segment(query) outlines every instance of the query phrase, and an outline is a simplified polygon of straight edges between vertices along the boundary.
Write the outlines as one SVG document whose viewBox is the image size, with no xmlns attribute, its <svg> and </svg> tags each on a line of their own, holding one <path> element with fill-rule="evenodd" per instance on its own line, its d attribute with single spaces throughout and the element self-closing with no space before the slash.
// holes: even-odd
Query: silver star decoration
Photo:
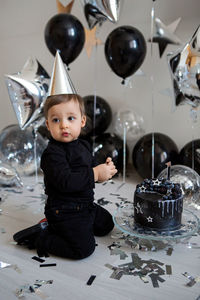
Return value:
<svg viewBox="0 0 200 300">
<path fill-rule="evenodd" d="M 158 43 L 159 47 L 159 53 L 161 58 L 168 44 L 173 44 L 177 45 L 181 44 L 180 40 L 174 33 L 181 19 L 182 18 L 179 18 L 172 23 L 166 26 L 159 18 L 155 18 L 154 23 L 154 35 L 152 39 L 153 42 Z"/>
<path fill-rule="evenodd" d="M 168 61 L 173 87 L 175 102 L 176 106 L 187 103 L 193 107 L 197 107 L 200 103 L 200 25 L 195 32 L 189 42 L 188 42 L 180 49 L 174 52 L 167 55 Z"/>
<path fill-rule="evenodd" d="M 34 125 L 34 127 L 38 127 L 44 122 L 44 118 L 42 110 L 44 103 L 46 99 L 49 86 L 50 77 L 42 66 L 36 58 L 32 58 L 30 57 L 27 61 L 22 69 L 22 71 L 12 75 L 5 75 L 5 79 L 8 90 L 9 96 L 15 112 L 19 125 L 22 130 L 29 126 Z"/>
<path fill-rule="evenodd" d="M 158 179 L 154 179 L 153 181 L 152 179 L 153 185 L 160 185 L 161 183 L 162 182 Z"/>
<path fill-rule="evenodd" d="M 150 216 L 148 217 L 147 218 L 148 223 L 149 222 L 153 222 L 153 218 Z"/>
<path fill-rule="evenodd" d="M 141 192 L 141 193 L 146 191 L 146 187 L 142 185 L 143 186 L 139 187 L 139 192 Z"/>
</svg>

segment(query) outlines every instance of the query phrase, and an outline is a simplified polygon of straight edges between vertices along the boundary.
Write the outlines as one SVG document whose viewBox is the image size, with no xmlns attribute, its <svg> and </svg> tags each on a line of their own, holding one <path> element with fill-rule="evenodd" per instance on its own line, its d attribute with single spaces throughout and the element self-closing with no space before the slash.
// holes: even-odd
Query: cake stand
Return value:
<svg viewBox="0 0 200 300">
<path fill-rule="evenodd" d="M 200 227 L 200 221 L 198 217 L 194 213 L 187 209 L 184 209 L 182 215 L 182 222 L 181 226 L 178 230 L 170 231 L 161 231 L 159 232 L 154 230 L 146 229 L 141 228 L 137 226 L 134 221 L 133 208 L 133 204 L 128 203 L 126 206 L 120 207 L 116 210 L 113 216 L 113 220 L 117 228 L 124 233 L 131 237 L 135 238 L 139 241 L 143 240 L 147 240 L 153 244 L 154 246 L 154 242 L 161 242 L 169 244 L 176 243 L 183 239 L 188 239 L 198 231 Z"/>
</svg>

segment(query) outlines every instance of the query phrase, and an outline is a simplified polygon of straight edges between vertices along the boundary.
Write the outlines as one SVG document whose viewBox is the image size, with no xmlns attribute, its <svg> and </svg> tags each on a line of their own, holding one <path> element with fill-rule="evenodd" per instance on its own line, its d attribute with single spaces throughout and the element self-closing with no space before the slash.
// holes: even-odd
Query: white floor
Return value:
<svg viewBox="0 0 200 300">
<path fill-rule="evenodd" d="M 1 212 L 0 217 L 0 262 L 9 264 L 12 266 L 0 269 L 0 300 L 25 299 L 86 300 L 123 300 L 168 299 L 172 297 L 177 300 L 192 299 L 197 299 L 200 295 L 200 234 L 193 236 L 190 240 L 190 244 L 181 242 L 173 245 L 173 250 L 170 256 L 168 251 L 169 247 L 162 250 L 154 251 L 142 251 L 125 244 L 122 238 L 122 233 L 116 227 L 109 236 L 95 239 L 98 245 L 94 254 L 84 260 L 74 261 L 53 256 L 46 258 L 44 263 L 56 263 L 56 266 L 46 267 L 40 267 L 40 263 L 32 259 L 36 252 L 16 245 L 13 242 L 12 237 L 15 232 L 36 223 L 43 217 L 44 199 L 40 194 L 43 194 L 42 177 L 39 177 L 39 182 L 32 192 L 29 188 L 35 181 L 35 177 L 23 177 L 24 187 L 22 193 L 16 193 L 2 188 L 0 192 L 3 200 L 0 205 Z M 158 282 L 160 287 L 154 288 L 151 279 L 148 275 L 144 278 L 149 282 L 145 283 L 139 276 L 128 275 L 124 275 L 119 279 L 115 279 L 110 277 L 114 271 L 104 265 L 107 264 L 117 267 L 122 264 L 132 262 L 131 257 L 131 253 L 135 253 L 144 260 L 149 261 L 153 259 L 162 263 L 161 268 L 166 270 L 166 265 L 170 265 L 172 269 L 172 275 L 159 275 L 165 282 Z M 103 197 L 103 201 L 109 201 L 104 207 L 113 213 L 117 209 L 117 205 L 122 201 L 132 201 L 136 182 L 140 179 L 130 176 L 125 185 L 118 189 L 122 182 L 121 179 L 115 179 L 113 183 L 97 184 L 95 196 L 96 202 Z M 52 284 L 43 284 L 31 293 L 26 290 L 25 286 L 34 286 L 36 280 L 53 280 Z M 189 276 L 196 278 L 195 284 L 191 287 L 185 286 L 192 279 L 183 275 L 186 271 Z M 86 284 L 91 275 L 97 275 L 91 286 Z M 120 248 L 113 246 L 112 251 L 107 247 L 117 241 Z M 16 291 L 22 288 L 24 297 L 20 298 Z M 128 256 L 124 259 L 120 259 L 120 253 Z"/>
</svg>

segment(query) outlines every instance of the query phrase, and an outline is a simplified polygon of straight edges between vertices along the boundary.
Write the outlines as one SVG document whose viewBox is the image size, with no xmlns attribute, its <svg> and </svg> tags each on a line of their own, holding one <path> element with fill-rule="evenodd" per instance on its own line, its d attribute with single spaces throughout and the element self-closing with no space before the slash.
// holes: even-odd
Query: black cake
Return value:
<svg viewBox="0 0 200 300">
<path fill-rule="evenodd" d="M 134 214 L 135 226 L 158 231 L 171 231 L 179 229 L 181 226 L 181 221 L 183 206 L 183 197 L 181 188 L 180 184 L 171 182 L 170 180 L 164 179 L 145 179 L 142 183 L 137 185 L 134 196 Z"/>
</svg>

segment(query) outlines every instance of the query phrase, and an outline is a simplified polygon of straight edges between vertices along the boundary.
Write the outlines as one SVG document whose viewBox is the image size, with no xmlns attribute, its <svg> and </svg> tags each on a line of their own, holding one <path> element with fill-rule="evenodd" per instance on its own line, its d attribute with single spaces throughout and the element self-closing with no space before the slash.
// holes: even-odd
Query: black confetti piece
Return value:
<svg viewBox="0 0 200 300">
<path fill-rule="evenodd" d="M 41 263 L 45 262 L 45 260 L 36 256 L 33 256 L 32 259 L 37 261 Z"/>
<path fill-rule="evenodd" d="M 119 196 L 116 198 L 124 201 L 128 199 L 123 197 L 122 197 Z"/>
<path fill-rule="evenodd" d="M 172 273 L 172 269 L 171 265 L 167 265 L 165 266 L 166 268 L 166 273 L 167 275 L 171 275 Z"/>
<path fill-rule="evenodd" d="M 167 255 L 171 256 L 173 251 L 173 248 L 171 247 L 167 249 Z"/>
<path fill-rule="evenodd" d="M 47 267 L 56 266 L 56 263 L 52 263 L 48 264 L 40 264 L 40 267 Z"/>
<path fill-rule="evenodd" d="M 33 287 L 31 286 L 29 286 L 29 289 L 31 293 L 35 293 L 35 291 Z"/>
<path fill-rule="evenodd" d="M 159 286 L 157 278 L 157 275 L 153 274 L 149 274 L 149 278 L 150 277 L 154 288 L 158 288 Z"/>
<path fill-rule="evenodd" d="M 156 288 L 159 287 L 158 281 L 162 282 L 166 281 L 164 279 L 157 274 L 153 273 L 148 275 L 150 276 L 149 277 L 151 278 L 153 286 L 154 287 Z"/>
<path fill-rule="evenodd" d="M 102 206 L 104 205 L 108 205 L 107 204 L 112 202 L 105 200 L 104 199 L 106 198 L 103 197 L 99 199 L 98 198 L 97 203 Z"/>
<path fill-rule="evenodd" d="M 191 287 L 195 284 L 196 284 L 196 283 L 195 279 L 191 279 L 186 285 L 186 286 Z"/>
<path fill-rule="evenodd" d="M 87 282 L 87 285 L 91 285 L 96 277 L 96 275 L 91 275 Z"/>
</svg>

